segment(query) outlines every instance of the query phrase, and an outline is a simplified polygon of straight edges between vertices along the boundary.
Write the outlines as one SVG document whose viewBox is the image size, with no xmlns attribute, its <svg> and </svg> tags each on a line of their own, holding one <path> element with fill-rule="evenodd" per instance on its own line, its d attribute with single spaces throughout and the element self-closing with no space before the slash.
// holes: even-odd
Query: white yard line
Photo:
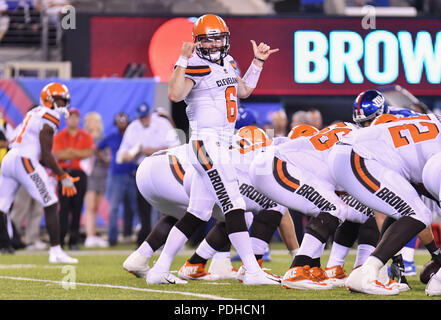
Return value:
<svg viewBox="0 0 441 320">
<path fill-rule="evenodd" d="M 201 294 L 189 292 L 181 291 L 156 290 L 155 289 L 139 288 L 135 287 L 121 286 L 104 284 L 82 283 L 76 282 L 74 283 L 69 283 L 70 285 L 74 284 L 80 286 L 86 286 L 108 288 L 137 291 L 159 293 L 174 294 L 178 294 L 186 296 L 190 296 L 199 298 L 203 298 L 217 300 L 239 300 L 237 299 L 229 298 L 218 296 L 206 294 Z M 0 279 L 14 280 L 18 281 L 39 282 L 57 284 L 61 285 L 65 285 L 68 283 L 64 281 L 59 281 L 40 279 L 26 278 L 20 277 L 0 276 Z"/>
</svg>

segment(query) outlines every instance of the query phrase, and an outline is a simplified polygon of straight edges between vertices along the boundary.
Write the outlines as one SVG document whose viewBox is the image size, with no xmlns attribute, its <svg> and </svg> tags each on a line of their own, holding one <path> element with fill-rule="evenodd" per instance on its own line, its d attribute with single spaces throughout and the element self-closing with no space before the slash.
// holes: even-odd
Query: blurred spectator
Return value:
<svg viewBox="0 0 441 320">
<path fill-rule="evenodd" d="M 10 20 L 9 16 L 5 14 L 8 9 L 8 6 L 5 0 L 0 0 L 0 42 L 6 33 L 9 27 L 9 24 Z"/>
<path fill-rule="evenodd" d="M 58 22 L 62 14 L 63 7 L 67 6 L 71 4 L 70 1 L 66 0 L 36 0 L 36 9 L 40 11 L 44 10 L 49 17 L 49 19 L 50 23 L 54 24 Z"/>
<path fill-rule="evenodd" d="M 298 111 L 297 111 L 292 115 L 291 120 L 290 128 L 292 128 L 298 125 L 308 123 L 308 119 L 307 112 L 302 110 Z"/>
<path fill-rule="evenodd" d="M 80 227 L 80 218 L 85 194 L 87 186 L 87 176 L 80 165 L 80 161 L 91 156 L 94 149 L 94 145 L 92 136 L 84 130 L 79 127 L 80 117 L 80 113 L 78 109 L 72 108 L 69 111 L 69 115 L 66 120 L 68 126 L 56 134 L 54 138 L 53 151 L 59 163 L 60 167 L 66 171 L 71 177 L 80 177 L 79 181 L 75 182 L 75 186 L 77 190 L 77 194 L 71 197 L 64 196 L 61 192 L 61 184 L 58 185 L 58 192 L 60 207 L 59 213 L 60 217 L 60 224 L 61 244 L 63 247 L 66 234 L 69 232 L 69 248 L 73 250 L 78 250 L 80 237 L 79 231 Z M 69 224 L 69 216 L 71 217 Z"/>
<path fill-rule="evenodd" d="M 124 212 L 123 221 L 123 236 L 126 243 L 131 238 L 133 230 L 133 220 L 134 216 L 137 211 L 137 190 L 135 178 L 136 166 L 135 162 L 131 161 L 123 163 L 116 163 L 116 155 L 119 148 L 125 132 L 130 122 L 129 117 L 126 113 L 117 113 L 114 118 L 114 124 L 117 129 L 106 136 L 98 143 L 98 151 L 102 152 L 109 149 L 111 153 L 110 166 L 108 172 L 106 188 L 106 192 L 110 205 L 109 228 L 108 237 L 109 245 L 113 246 L 117 244 L 118 236 L 118 215 L 120 206 L 123 205 Z"/>
<path fill-rule="evenodd" d="M 272 114 L 272 127 L 274 130 L 274 137 L 282 136 L 286 136 L 288 132 L 287 129 L 288 121 L 287 116 L 284 110 L 280 110 L 275 112 Z"/>
<path fill-rule="evenodd" d="M 14 129 L 9 123 L 5 121 L 3 113 L 0 110 L 0 165 L 4 156 L 8 150 L 9 143 L 12 142 L 14 135 Z"/>
<path fill-rule="evenodd" d="M 137 115 L 137 119 L 130 123 L 126 130 L 119 150 L 117 154 L 117 163 L 134 161 L 139 165 L 145 157 L 149 156 L 158 151 L 180 144 L 180 141 L 173 126 L 167 118 L 153 111 L 153 107 L 144 102 L 138 106 L 136 111 Z M 138 210 L 138 214 L 141 227 L 137 237 L 137 242 L 138 246 L 142 244 L 151 230 L 151 206 L 137 190 Z"/>
<path fill-rule="evenodd" d="M 106 186 L 107 173 L 110 159 L 109 156 L 102 153 L 95 149 L 94 153 L 91 157 L 81 161 L 81 165 L 88 176 L 87 190 L 85 196 L 85 220 L 84 220 L 86 235 L 85 246 L 86 248 L 97 247 L 107 247 L 109 243 L 97 236 L 96 231 L 97 218 L 99 206 L 104 195 Z M 94 145 L 97 146 L 103 137 L 103 122 L 100 114 L 96 112 L 88 112 L 84 118 L 84 128 L 92 137 L 94 141 Z"/>
<path fill-rule="evenodd" d="M 320 130 L 322 129 L 323 125 L 323 121 L 321 112 L 317 109 L 313 108 L 307 111 L 307 119 L 308 123 L 307 124 L 311 125 Z"/>
</svg>

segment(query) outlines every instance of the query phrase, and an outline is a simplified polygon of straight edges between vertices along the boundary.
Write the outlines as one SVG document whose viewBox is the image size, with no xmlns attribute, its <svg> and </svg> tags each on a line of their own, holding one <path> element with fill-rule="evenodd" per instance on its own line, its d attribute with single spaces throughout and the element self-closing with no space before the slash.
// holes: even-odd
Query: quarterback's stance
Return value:
<svg viewBox="0 0 441 320">
<path fill-rule="evenodd" d="M 253 61 L 242 79 L 238 76 L 235 61 L 228 54 L 230 46 L 230 35 L 228 27 L 222 18 L 208 13 L 198 18 L 193 27 L 193 43 L 187 42 L 183 43 L 182 50 L 169 83 L 169 99 L 177 102 L 185 99 L 187 106 L 186 110 L 191 130 L 191 136 L 187 151 L 190 160 L 196 172 L 192 181 L 189 204 L 186 214 L 176 224 L 172 229 L 160 256 L 153 268 L 147 273 L 146 283 L 168 283 L 169 269 L 173 258 L 198 226 L 211 218 L 213 205 L 216 203 L 220 206 L 225 217 L 227 232 L 232 243 L 238 252 L 247 270 L 243 284 L 274 284 L 272 280 L 268 279 L 265 273 L 259 266 L 253 253 L 244 215 L 245 203 L 240 193 L 230 148 L 234 131 L 237 114 L 237 98 L 247 98 L 256 86 L 265 60 L 273 53 L 278 51 L 263 43 L 257 44 L 251 39 L 254 55 Z"/>
<path fill-rule="evenodd" d="M 10 151 L 6 154 L 1 164 L 0 187 L 0 218 L 4 217 L 10 209 L 17 191 L 21 184 L 32 197 L 41 204 L 44 209 L 46 226 L 50 240 L 49 263 L 77 263 L 78 260 L 67 255 L 60 246 L 60 235 L 57 208 L 58 199 L 55 193 L 55 186 L 51 184 L 49 176 L 42 164 L 53 172 L 62 185 L 62 192 L 68 196 L 76 194 L 74 183 L 78 180 L 71 177 L 60 168 L 51 152 L 54 134 L 59 126 L 60 114 L 67 114 L 69 106 L 70 96 L 67 87 L 59 83 L 50 83 L 43 88 L 40 95 L 40 106 L 29 111 L 20 125 Z"/>
</svg>

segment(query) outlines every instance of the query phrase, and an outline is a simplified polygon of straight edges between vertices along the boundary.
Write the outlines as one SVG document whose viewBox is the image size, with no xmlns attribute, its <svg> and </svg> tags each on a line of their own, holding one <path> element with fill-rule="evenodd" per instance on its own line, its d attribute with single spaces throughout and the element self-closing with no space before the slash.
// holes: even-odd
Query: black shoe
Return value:
<svg viewBox="0 0 441 320">
<path fill-rule="evenodd" d="M 10 245 L 11 246 L 8 246 L 0 248 L 0 254 L 13 254 L 15 253 L 15 249 Z"/>
<path fill-rule="evenodd" d="M 69 246 L 69 250 L 73 250 L 75 251 L 80 250 L 80 246 L 77 244 L 70 244 Z"/>
</svg>

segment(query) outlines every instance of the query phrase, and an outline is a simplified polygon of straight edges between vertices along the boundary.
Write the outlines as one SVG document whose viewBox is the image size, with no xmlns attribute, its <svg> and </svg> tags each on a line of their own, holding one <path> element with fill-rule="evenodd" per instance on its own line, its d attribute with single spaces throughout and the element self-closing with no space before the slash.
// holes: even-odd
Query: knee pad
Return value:
<svg viewBox="0 0 441 320">
<path fill-rule="evenodd" d="M 326 212 L 322 212 L 317 216 L 311 218 L 308 222 L 305 228 L 306 232 L 312 235 L 324 243 L 326 242 L 331 234 L 334 234 L 340 222 L 339 219 Z"/>
<path fill-rule="evenodd" d="M 191 236 L 197 228 L 206 223 L 206 221 L 200 219 L 194 215 L 189 212 L 186 212 L 184 216 L 175 224 L 175 227 L 179 229 L 187 238 L 190 238 Z"/>
<path fill-rule="evenodd" d="M 279 212 L 271 210 L 261 210 L 258 214 L 254 216 L 253 222 L 250 229 L 250 236 L 256 238 L 260 239 L 268 243 L 270 242 L 272 236 L 279 225 L 283 215 Z"/>
<path fill-rule="evenodd" d="M 245 219 L 244 210 L 240 209 L 235 209 L 237 210 L 232 210 L 226 213 L 225 216 L 226 230 L 228 235 L 238 232 L 248 231 Z"/>
<path fill-rule="evenodd" d="M 366 244 L 370 245 L 374 247 L 377 245 L 380 235 L 380 232 L 378 226 L 374 217 L 370 217 L 365 223 L 360 226 L 358 238 L 358 243 L 361 244 Z"/>
<path fill-rule="evenodd" d="M 223 252 L 230 251 L 230 241 L 226 230 L 226 226 L 225 222 L 217 222 L 207 235 L 205 239 L 210 246 L 214 249 L 219 252 Z"/>
<path fill-rule="evenodd" d="M 352 247 L 357 239 L 357 238 L 359 234 L 360 224 L 346 220 L 339 226 L 338 227 L 335 233 L 334 237 L 334 241 L 339 244 L 345 247 Z"/>
</svg>

